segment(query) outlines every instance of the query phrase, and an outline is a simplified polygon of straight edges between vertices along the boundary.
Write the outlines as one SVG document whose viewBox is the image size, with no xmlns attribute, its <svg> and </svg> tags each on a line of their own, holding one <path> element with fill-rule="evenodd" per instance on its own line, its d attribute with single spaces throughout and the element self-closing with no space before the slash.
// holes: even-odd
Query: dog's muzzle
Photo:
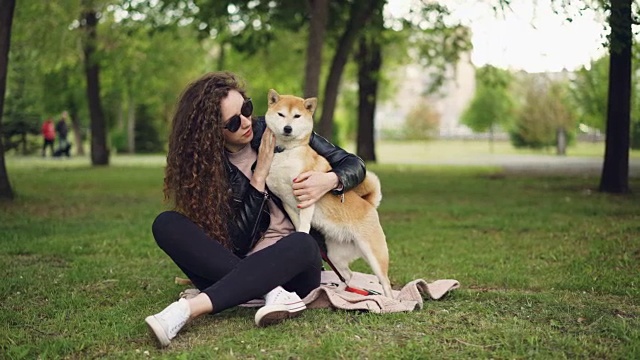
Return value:
<svg viewBox="0 0 640 360">
<path fill-rule="evenodd" d="M 287 126 L 284 126 L 283 130 L 285 135 L 290 135 L 292 132 L 292 127 L 289 125 L 285 125 Z"/>
</svg>

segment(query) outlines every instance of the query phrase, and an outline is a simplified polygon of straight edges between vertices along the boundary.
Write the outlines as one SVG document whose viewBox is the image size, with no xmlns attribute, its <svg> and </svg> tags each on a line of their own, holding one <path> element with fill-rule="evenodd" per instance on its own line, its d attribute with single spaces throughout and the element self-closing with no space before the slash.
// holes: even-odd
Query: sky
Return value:
<svg viewBox="0 0 640 360">
<path fill-rule="evenodd" d="M 579 15 L 573 16 L 573 21 L 569 22 L 564 19 L 568 16 L 561 11 L 558 15 L 552 11 L 550 0 L 513 0 L 510 9 L 506 9 L 504 15 L 496 15 L 487 2 L 497 3 L 497 0 L 482 1 L 448 0 L 441 3 L 446 4 L 453 13 L 453 18 L 472 30 L 473 51 L 470 60 L 477 66 L 488 64 L 503 68 L 532 72 L 559 71 L 563 69 L 574 70 L 589 64 L 591 60 L 603 56 L 606 52 L 603 44 L 606 35 L 603 16 L 590 11 L 584 11 Z M 401 16 L 407 12 L 413 0 L 389 0 L 387 11 L 395 16 Z"/>
</svg>

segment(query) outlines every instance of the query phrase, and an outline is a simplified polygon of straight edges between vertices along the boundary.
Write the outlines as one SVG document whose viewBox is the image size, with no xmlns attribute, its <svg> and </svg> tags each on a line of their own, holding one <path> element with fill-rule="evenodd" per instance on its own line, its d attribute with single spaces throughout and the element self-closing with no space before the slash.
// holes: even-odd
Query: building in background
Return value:
<svg viewBox="0 0 640 360">
<path fill-rule="evenodd" d="M 470 53 L 463 53 L 457 65 L 448 69 L 447 79 L 436 94 L 428 94 L 431 78 L 428 71 L 418 64 L 411 64 L 398 69 L 394 75 L 396 90 L 395 96 L 386 101 L 379 104 L 376 110 L 375 123 L 377 138 L 392 138 L 412 130 L 407 128 L 407 119 L 415 109 L 427 107 L 438 114 L 439 122 L 435 135 L 441 137 L 467 137 L 473 134 L 471 130 L 460 123 L 460 118 L 475 94 L 475 68 L 470 59 Z"/>
</svg>

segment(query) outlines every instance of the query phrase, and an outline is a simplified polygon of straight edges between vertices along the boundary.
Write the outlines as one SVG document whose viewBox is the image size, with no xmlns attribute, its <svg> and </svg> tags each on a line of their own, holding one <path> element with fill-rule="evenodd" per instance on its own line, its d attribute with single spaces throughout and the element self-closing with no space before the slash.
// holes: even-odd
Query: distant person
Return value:
<svg viewBox="0 0 640 360">
<path fill-rule="evenodd" d="M 67 139 L 68 133 L 68 126 L 66 120 L 68 117 L 68 111 L 63 111 L 62 116 L 56 124 L 55 129 L 58 139 L 58 150 L 55 152 L 60 156 L 63 154 L 69 157 L 69 153 L 70 145 Z"/>
<path fill-rule="evenodd" d="M 53 156 L 54 150 L 54 143 L 56 136 L 55 128 L 54 123 L 52 118 L 48 118 L 43 124 L 41 128 L 41 132 L 43 139 L 42 156 L 45 157 L 46 155 L 46 147 L 50 147 Z"/>
</svg>

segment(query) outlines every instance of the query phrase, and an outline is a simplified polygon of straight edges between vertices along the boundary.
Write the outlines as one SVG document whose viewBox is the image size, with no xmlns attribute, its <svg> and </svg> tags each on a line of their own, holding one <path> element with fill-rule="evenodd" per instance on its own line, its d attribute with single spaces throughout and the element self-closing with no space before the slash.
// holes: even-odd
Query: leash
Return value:
<svg viewBox="0 0 640 360">
<path fill-rule="evenodd" d="M 316 242 L 320 251 L 322 260 L 326 262 L 338 277 L 345 285 L 345 291 L 355 293 L 366 296 L 369 295 L 381 295 L 381 293 L 373 290 L 367 289 L 363 289 L 349 286 L 346 281 L 346 280 L 342 275 L 337 269 L 328 257 L 326 253 L 320 243 L 317 240 Z M 280 153 L 286 150 L 284 147 L 278 145 L 274 149 L 274 153 Z M 341 203 L 344 203 L 345 199 L 344 193 L 340 194 Z M 279 208 L 286 214 L 281 204 L 274 200 Z"/>
<path fill-rule="evenodd" d="M 369 295 L 381 295 L 381 293 L 373 290 L 353 287 L 349 286 L 344 278 L 333 264 L 328 257 L 325 251 L 319 246 L 320 253 L 322 258 L 331 268 L 338 277 L 345 285 L 345 291 L 355 293 L 366 296 Z"/>
</svg>

